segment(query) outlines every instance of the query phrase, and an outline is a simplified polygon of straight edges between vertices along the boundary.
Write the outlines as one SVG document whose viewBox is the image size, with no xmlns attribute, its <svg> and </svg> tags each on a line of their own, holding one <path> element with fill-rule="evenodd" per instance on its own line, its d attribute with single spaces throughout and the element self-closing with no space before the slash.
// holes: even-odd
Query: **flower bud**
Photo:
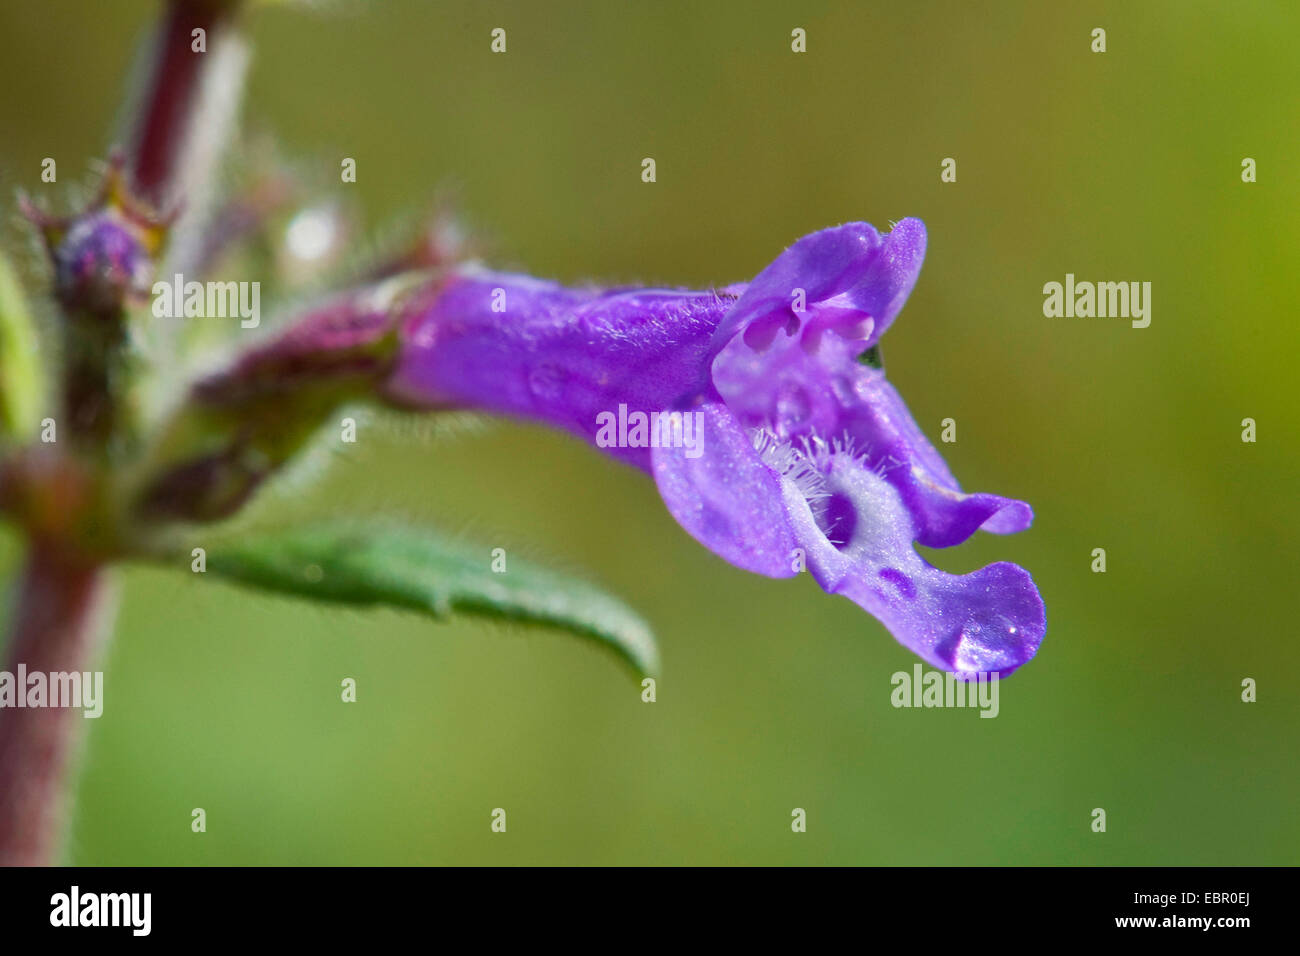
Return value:
<svg viewBox="0 0 1300 956">
<path fill-rule="evenodd" d="M 150 253 L 137 231 L 113 212 L 105 209 L 80 218 L 72 223 L 63 239 L 53 250 L 56 295 L 65 308 L 101 315 L 113 314 L 128 304 L 140 304 L 147 295 L 154 267 Z"/>
<path fill-rule="evenodd" d="M 23 213 L 41 230 L 54 268 L 54 294 L 69 316 L 87 314 L 104 318 L 120 316 L 127 307 L 142 304 L 147 298 L 157 258 L 168 229 L 168 218 L 160 217 L 143 207 L 126 189 L 119 156 L 111 161 L 98 197 L 85 211 L 66 218 L 51 217 L 24 199 Z"/>
</svg>

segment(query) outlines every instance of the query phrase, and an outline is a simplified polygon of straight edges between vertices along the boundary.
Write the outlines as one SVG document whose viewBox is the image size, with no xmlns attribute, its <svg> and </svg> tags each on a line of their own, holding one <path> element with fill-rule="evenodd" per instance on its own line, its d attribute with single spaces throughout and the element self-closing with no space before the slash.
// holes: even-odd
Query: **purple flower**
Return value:
<svg viewBox="0 0 1300 956">
<path fill-rule="evenodd" d="M 449 272 L 405 311 L 396 367 L 386 386 L 391 399 L 418 407 L 469 407 L 549 422 L 605 447 L 617 435 L 610 453 L 651 473 L 671 514 L 700 543 L 740 568 L 774 577 L 790 577 L 806 567 L 826 591 L 848 597 L 885 624 L 898 640 L 932 665 L 959 673 L 1010 673 L 1033 656 L 1045 632 L 1044 607 L 1028 572 L 1014 564 L 998 562 L 966 575 L 952 575 L 928 565 L 912 546 L 949 547 L 978 530 L 1009 534 L 1029 527 L 1033 513 L 1026 503 L 989 494 L 964 494 L 881 370 L 858 362 L 893 322 L 916 281 L 925 250 L 925 230 L 918 220 L 906 219 L 883 238 L 870 224 L 852 223 L 805 236 L 747 284 L 708 293 L 635 289 L 570 289 L 528 277 L 463 268 Z M 639 415 L 650 427 L 627 427 Z"/>
</svg>

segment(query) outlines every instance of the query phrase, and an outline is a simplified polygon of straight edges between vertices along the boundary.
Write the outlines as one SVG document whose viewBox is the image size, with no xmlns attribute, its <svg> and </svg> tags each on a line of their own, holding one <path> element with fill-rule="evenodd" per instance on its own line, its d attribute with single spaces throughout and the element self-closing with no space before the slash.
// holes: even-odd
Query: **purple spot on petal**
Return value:
<svg viewBox="0 0 1300 956">
<path fill-rule="evenodd" d="M 833 494 L 826 502 L 824 508 L 818 518 L 818 524 L 826 538 L 838 549 L 843 551 L 852 540 L 858 519 L 856 507 L 850 496 L 842 494 Z"/>
<path fill-rule="evenodd" d="M 787 310 L 773 312 L 751 322 L 744 330 L 742 337 L 745 344 L 756 351 L 763 351 L 771 345 L 779 332 L 784 332 L 786 336 L 794 335 L 799 329 L 801 324 L 798 317 Z"/>
<path fill-rule="evenodd" d="M 909 600 L 914 599 L 916 595 L 916 588 L 912 581 L 900 569 L 886 568 L 878 572 L 879 577 L 891 583 L 898 591 L 901 596 Z"/>
</svg>

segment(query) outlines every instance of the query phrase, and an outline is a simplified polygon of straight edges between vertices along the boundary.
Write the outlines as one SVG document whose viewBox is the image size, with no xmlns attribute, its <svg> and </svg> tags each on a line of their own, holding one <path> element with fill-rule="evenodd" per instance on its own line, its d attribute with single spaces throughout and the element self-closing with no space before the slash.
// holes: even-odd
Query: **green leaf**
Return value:
<svg viewBox="0 0 1300 956">
<path fill-rule="evenodd" d="M 505 573 L 493 571 L 493 551 L 451 541 L 440 534 L 391 525 L 359 526 L 334 523 L 301 528 L 213 545 L 206 553 L 206 569 L 259 588 L 300 595 L 322 601 L 359 605 L 385 605 L 421 611 L 441 620 L 458 613 L 542 624 L 605 642 L 640 674 L 656 674 L 659 654 L 647 623 L 620 601 L 588 584 L 505 555 Z"/>
<path fill-rule="evenodd" d="M 42 395 L 37 341 L 32 320 L 17 274 L 6 257 L 0 252 L 0 436 L 25 436 L 34 432 L 39 424 L 38 404 Z"/>
</svg>

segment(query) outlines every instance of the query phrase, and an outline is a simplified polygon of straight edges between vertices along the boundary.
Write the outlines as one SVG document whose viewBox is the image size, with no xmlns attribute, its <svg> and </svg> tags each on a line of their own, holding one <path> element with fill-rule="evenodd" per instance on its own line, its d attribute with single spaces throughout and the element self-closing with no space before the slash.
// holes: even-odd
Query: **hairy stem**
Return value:
<svg viewBox="0 0 1300 956">
<path fill-rule="evenodd" d="M 70 765 L 84 722 L 82 711 L 68 707 L 17 707 L 7 703 L 0 711 L 0 865 L 50 865 L 60 848 L 68 802 L 67 788 Z M 20 664 L 27 674 L 83 671 L 94 656 L 101 626 L 107 623 L 105 609 L 108 586 L 102 567 L 81 562 L 39 544 L 33 544 L 23 572 L 12 617 L 5 669 L 16 683 Z M 15 693 L 26 698 L 26 687 L 15 686 Z"/>
</svg>

